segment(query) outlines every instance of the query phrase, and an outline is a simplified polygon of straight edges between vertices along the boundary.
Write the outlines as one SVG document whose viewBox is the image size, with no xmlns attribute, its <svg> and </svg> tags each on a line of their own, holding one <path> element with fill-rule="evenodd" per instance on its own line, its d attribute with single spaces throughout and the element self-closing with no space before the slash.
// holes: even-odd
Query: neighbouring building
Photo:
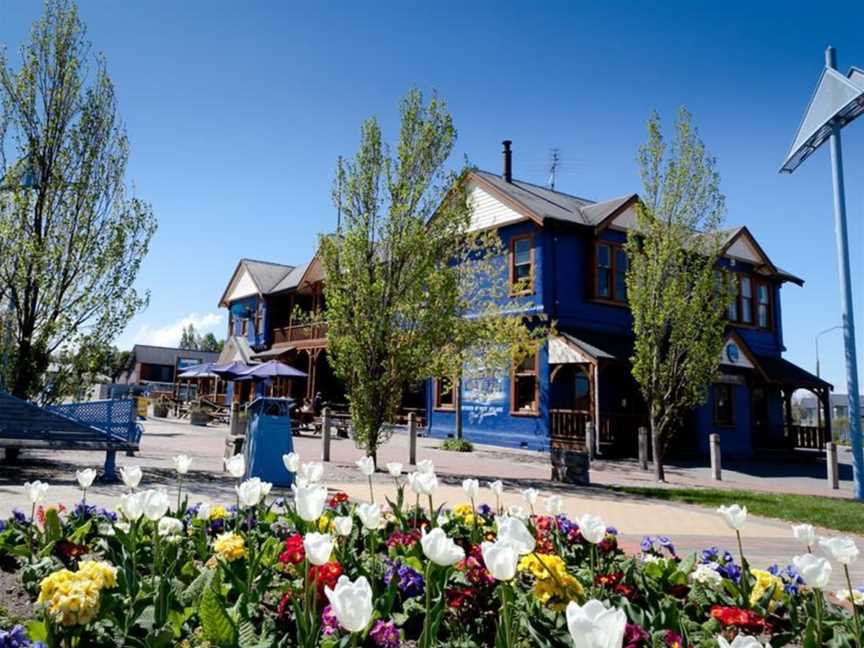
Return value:
<svg viewBox="0 0 864 648">
<path fill-rule="evenodd" d="M 837 439 L 844 441 L 849 441 L 849 402 L 847 394 L 830 394 L 830 413 L 831 425 Z M 801 424 L 807 426 L 821 426 L 824 418 L 824 411 L 819 400 L 811 396 L 804 396 L 798 403 Z M 862 410 L 864 412 L 864 396 L 859 396 Z M 862 424 L 864 424 L 864 414 L 862 414 Z"/>
<path fill-rule="evenodd" d="M 210 352 L 166 347 L 136 344 L 132 350 L 128 367 L 119 375 L 117 380 L 118 384 L 141 385 L 149 385 L 155 387 L 159 391 L 170 391 L 176 380 L 176 376 L 186 370 L 198 364 L 215 362 L 219 356 L 219 352 Z"/>
<path fill-rule="evenodd" d="M 463 380 L 461 393 L 455 393 L 450 380 L 429 380 L 422 392 L 406 395 L 405 409 L 421 409 L 428 435 L 453 435 L 456 407 L 461 408 L 465 438 L 485 443 L 547 450 L 552 438 L 583 435 L 587 421 L 595 424 L 601 453 L 627 455 L 636 453 L 637 429 L 647 422 L 644 405 L 628 365 L 633 346 L 632 325 L 625 285 L 627 258 L 622 246 L 634 222 L 638 195 L 632 194 L 597 202 L 513 178 L 511 150 L 506 142 L 502 174 L 474 169 L 466 179 L 475 230 L 497 229 L 508 252 L 502 260 L 501 281 L 509 282 L 514 302 L 529 318 L 541 314 L 555 323 L 556 334 L 536 354 L 515 365 Z M 781 289 L 787 283 L 803 286 L 803 280 L 775 265 L 746 226 L 727 230 L 721 264 L 737 276 L 739 294 L 728 312 L 729 324 L 718 377 L 709 390 L 708 402 L 688 416 L 675 443 L 676 452 L 706 454 L 709 434 L 719 433 L 724 455 L 748 456 L 761 449 L 820 448 L 831 431 L 792 422 L 792 394 L 799 389 L 811 390 L 826 407 L 831 385 L 783 358 Z M 296 266 L 241 259 L 219 303 L 229 310 L 229 337 L 219 361 L 253 362 L 276 357 L 305 371 L 310 376 L 283 387 L 284 395 L 309 399 L 320 392 L 326 401 L 344 402 L 344 391 L 326 361 L 326 322 L 322 321 L 324 275 L 317 260 Z"/>
</svg>

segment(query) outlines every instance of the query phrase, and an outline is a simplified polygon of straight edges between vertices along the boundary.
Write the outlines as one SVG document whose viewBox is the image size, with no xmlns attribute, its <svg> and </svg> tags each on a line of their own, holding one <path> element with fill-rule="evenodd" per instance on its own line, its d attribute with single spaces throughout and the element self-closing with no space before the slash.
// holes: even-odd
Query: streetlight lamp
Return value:
<svg viewBox="0 0 864 648">
<path fill-rule="evenodd" d="M 841 325 L 837 325 L 819 332 L 815 337 L 816 363 L 816 375 L 818 379 L 820 376 L 820 371 L 819 339 L 824 335 L 836 330 L 845 328 Z M 817 428 L 821 428 L 821 410 L 818 404 L 816 409 L 817 415 Z M 829 401 L 827 405 L 828 409 L 826 412 L 826 416 L 830 417 L 830 394 L 828 395 Z"/>
<path fill-rule="evenodd" d="M 864 113 L 864 71 L 853 67 L 846 76 L 836 70 L 836 52 L 832 46 L 825 51 L 825 67 L 799 128 L 792 146 L 780 171 L 790 174 L 825 142 L 829 142 L 833 184 L 835 229 L 841 292 L 842 318 L 843 323 L 850 422 L 849 430 L 852 442 L 854 494 L 855 499 L 864 500 L 864 440 L 861 433 L 860 407 L 851 280 L 840 130 Z"/>
</svg>

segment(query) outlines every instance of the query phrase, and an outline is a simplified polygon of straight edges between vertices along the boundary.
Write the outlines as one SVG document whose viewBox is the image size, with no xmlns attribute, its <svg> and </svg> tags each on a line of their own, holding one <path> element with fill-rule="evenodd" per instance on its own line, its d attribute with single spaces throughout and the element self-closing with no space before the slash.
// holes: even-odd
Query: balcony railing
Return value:
<svg viewBox="0 0 864 648">
<path fill-rule="evenodd" d="M 327 322 L 315 322 L 313 323 L 302 324 L 280 327 L 274 327 L 272 336 L 273 344 L 279 344 L 312 340 L 317 340 L 326 338 L 327 330 Z"/>
</svg>

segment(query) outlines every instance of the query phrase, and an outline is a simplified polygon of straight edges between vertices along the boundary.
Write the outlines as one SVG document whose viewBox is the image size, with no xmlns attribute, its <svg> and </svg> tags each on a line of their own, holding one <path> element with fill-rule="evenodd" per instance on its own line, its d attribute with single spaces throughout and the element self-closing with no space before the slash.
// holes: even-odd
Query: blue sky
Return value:
<svg viewBox="0 0 864 648">
<path fill-rule="evenodd" d="M 669 121 L 682 103 L 691 109 L 707 144 L 718 158 L 730 224 L 747 224 L 775 263 L 807 279 L 803 289 L 788 284 L 783 291 L 786 357 L 812 371 L 815 363 L 814 334 L 840 322 L 828 154 L 821 150 L 790 177 L 777 172 L 819 74 L 826 44 L 837 46 L 841 70 L 864 63 L 864 43 L 860 36 L 864 5 L 852 1 L 831 11 L 815 2 L 680 3 L 328 2 L 86 2 L 79 6 L 95 48 L 106 55 L 133 148 L 128 174 L 139 196 L 153 203 L 160 226 L 138 284 L 153 291 L 150 308 L 132 321 L 118 343 L 173 342 L 183 320 L 225 332 L 217 301 L 240 256 L 298 264 L 312 255 L 317 235 L 335 224 L 329 189 L 337 156 L 353 153 L 362 119 L 375 114 L 393 137 L 398 99 L 412 86 L 439 92 L 447 101 L 460 134 L 452 159 L 498 170 L 502 138 L 514 140 L 514 174 L 527 181 L 544 182 L 550 148 L 562 149 L 563 165 L 557 186 L 563 190 L 598 200 L 640 190 L 634 152 L 644 137 L 644 120 L 654 108 Z M 864 346 L 864 312 L 864 123 L 864 119 L 844 131 L 850 232 L 860 348 Z M 13 58 L 41 7 L 36 1 L 0 0 L 0 40 Z M 845 392 L 841 334 L 834 332 L 821 339 L 823 375 Z"/>
</svg>

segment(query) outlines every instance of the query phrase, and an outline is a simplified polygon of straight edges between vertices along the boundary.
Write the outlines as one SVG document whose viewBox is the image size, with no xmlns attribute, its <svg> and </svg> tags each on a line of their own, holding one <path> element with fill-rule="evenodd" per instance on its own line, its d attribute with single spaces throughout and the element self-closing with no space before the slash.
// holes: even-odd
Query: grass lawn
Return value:
<svg viewBox="0 0 864 648">
<path fill-rule="evenodd" d="M 684 502 L 714 508 L 735 503 L 745 506 L 751 514 L 799 523 L 805 522 L 818 526 L 843 531 L 864 534 L 864 502 L 830 497 L 767 493 L 736 490 L 689 488 L 615 487 L 614 491 L 670 501 Z"/>
</svg>

